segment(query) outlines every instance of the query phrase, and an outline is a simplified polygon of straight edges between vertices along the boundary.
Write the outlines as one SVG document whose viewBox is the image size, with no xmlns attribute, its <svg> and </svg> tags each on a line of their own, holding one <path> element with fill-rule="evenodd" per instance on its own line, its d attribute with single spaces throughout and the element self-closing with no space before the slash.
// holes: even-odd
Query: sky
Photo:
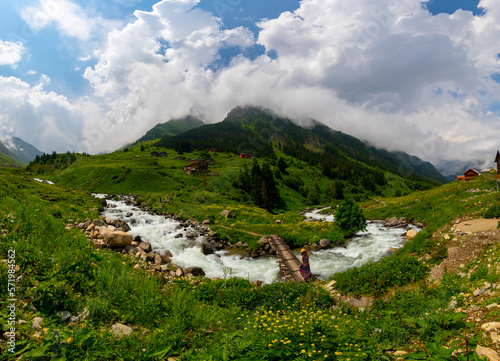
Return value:
<svg viewBox="0 0 500 361">
<path fill-rule="evenodd" d="M 352 135 L 380 148 L 403 151 L 431 162 L 443 172 L 463 172 L 464 163 L 486 168 L 492 166 L 500 137 L 500 2 L 496 0 L 215 0 L 174 0 L 152 1 L 128 0 L 7 0 L 0 3 L 0 139 L 8 144 L 12 136 L 19 137 L 46 153 L 73 151 L 94 154 L 113 151 L 137 139 L 156 124 L 189 114 L 201 116 L 208 123 L 219 122 L 236 105 L 254 105 L 269 108 L 303 125 L 313 118 L 335 129 Z"/>
</svg>

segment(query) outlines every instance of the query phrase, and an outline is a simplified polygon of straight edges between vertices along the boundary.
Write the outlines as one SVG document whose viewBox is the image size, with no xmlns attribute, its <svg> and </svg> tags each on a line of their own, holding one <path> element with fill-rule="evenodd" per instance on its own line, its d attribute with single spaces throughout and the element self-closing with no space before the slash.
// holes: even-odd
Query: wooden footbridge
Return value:
<svg viewBox="0 0 500 361">
<path fill-rule="evenodd" d="M 295 255 L 281 237 L 276 234 L 266 236 L 272 248 L 276 253 L 280 266 L 280 270 L 281 272 L 287 280 L 292 280 L 299 283 L 303 283 L 305 282 L 300 272 L 300 262 Z"/>
</svg>

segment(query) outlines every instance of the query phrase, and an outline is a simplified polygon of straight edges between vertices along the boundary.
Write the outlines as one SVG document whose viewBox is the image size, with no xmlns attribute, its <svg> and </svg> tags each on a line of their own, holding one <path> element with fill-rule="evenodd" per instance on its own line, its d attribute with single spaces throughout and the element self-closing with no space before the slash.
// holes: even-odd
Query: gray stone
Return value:
<svg viewBox="0 0 500 361">
<path fill-rule="evenodd" d="M 66 311 L 60 311 L 56 313 L 61 319 L 62 322 L 65 322 L 69 320 L 72 316 L 72 314 L 70 312 Z"/>
<path fill-rule="evenodd" d="M 147 253 L 151 252 L 152 251 L 152 247 L 150 243 L 148 242 L 142 242 L 137 246 L 138 248 L 143 250 Z"/>
<path fill-rule="evenodd" d="M 117 228 L 121 228 L 124 232 L 129 232 L 131 230 L 129 226 L 125 221 L 119 219 L 117 220 L 116 220 L 111 224 Z"/>
<path fill-rule="evenodd" d="M 106 222 L 102 221 L 104 220 L 98 219 L 94 219 L 93 224 L 96 227 L 105 227 L 107 226 Z"/>
<path fill-rule="evenodd" d="M 331 243 L 328 239 L 324 238 L 326 239 L 321 239 L 319 243 L 319 244 L 322 249 L 326 249 L 331 248 Z"/>
<path fill-rule="evenodd" d="M 220 216 L 227 218 L 235 218 L 235 215 L 229 210 L 223 210 L 220 214 Z"/>
<path fill-rule="evenodd" d="M 269 242 L 267 238 L 265 237 L 261 237 L 258 242 L 259 248 L 264 248 L 265 245 L 269 244 Z"/>
<path fill-rule="evenodd" d="M 120 323 L 117 323 L 112 326 L 112 333 L 116 336 L 120 337 L 125 336 L 129 336 L 132 332 L 132 328 L 129 327 Z"/>
<path fill-rule="evenodd" d="M 163 261 L 161 256 L 159 255 L 155 255 L 154 259 L 154 263 L 155 265 L 159 265 L 163 264 Z"/>
<path fill-rule="evenodd" d="M 194 276 L 205 276 L 205 272 L 199 267 L 187 267 L 184 271 L 184 273 L 193 275 Z"/>
<path fill-rule="evenodd" d="M 179 234 L 176 234 L 174 238 L 178 239 L 176 238 L 182 238 L 183 236 L 183 234 L 181 233 L 177 233 Z"/>
<path fill-rule="evenodd" d="M 41 326 L 43 323 L 43 318 L 39 317 L 35 317 L 32 322 L 32 326 L 36 331 L 40 331 L 41 330 Z"/>
<path fill-rule="evenodd" d="M 201 253 L 204 255 L 209 255 L 214 253 L 214 251 L 212 245 L 207 242 L 204 241 L 201 246 Z"/>
</svg>

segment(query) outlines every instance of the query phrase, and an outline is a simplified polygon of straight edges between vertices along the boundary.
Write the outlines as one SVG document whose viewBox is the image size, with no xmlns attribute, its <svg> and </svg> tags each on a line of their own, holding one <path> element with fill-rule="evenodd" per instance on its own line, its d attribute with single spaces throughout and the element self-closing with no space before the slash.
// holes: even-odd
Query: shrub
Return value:
<svg viewBox="0 0 500 361">
<path fill-rule="evenodd" d="M 409 256 L 396 257 L 392 256 L 384 259 L 376 263 L 372 263 L 334 275 L 334 278 L 337 282 L 336 286 L 339 291 L 357 296 L 364 294 L 378 296 L 390 288 L 397 286 L 401 287 L 425 277 L 428 273 L 429 269 L 415 257 Z"/>
<path fill-rule="evenodd" d="M 483 217 L 486 218 L 496 218 L 500 217 L 500 204 L 494 204 L 483 212 Z"/>
</svg>

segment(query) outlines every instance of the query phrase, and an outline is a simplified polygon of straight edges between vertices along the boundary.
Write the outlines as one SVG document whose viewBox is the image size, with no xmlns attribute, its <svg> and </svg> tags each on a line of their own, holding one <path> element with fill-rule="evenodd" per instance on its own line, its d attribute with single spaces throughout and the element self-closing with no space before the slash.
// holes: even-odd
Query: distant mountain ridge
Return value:
<svg viewBox="0 0 500 361">
<path fill-rule="evenodd" d="M 41 155 L 44 154 L 35 147 L 21 139 L 17 137 L 13 137 L 9 143 L 10 147 L 0 141 L 0 166 L 9 166 L 20 167 L 27 164 L 36 158 L 37 155 Z"/>
<path fill-rule="evenodd" d="M 159 139 L 165 136 L 174 136 L 198 127 L 205 125 L 205 124 L 200 118 L 190 115 L 184 117 L 172 119 L 164 123 L 158 124 L 155 126 L 144 135 L 131 145 L 138 144 L 142 142 L 154 140 Z"/>
<path fill-rule="evenodd" d="M 239 106 L 232 109 L 222 122 L 200 126 L 174 136 L 168 135 L 163 136 L 155 145 L 174 149 L 176 142 L 189 142 L 194 148 L 202 150 L 216 147 L 221 152 L 243 153 L 247 152 L 257 157 L 274 157 L 274 149 L 278 146 L 286 153 L 293 156 L 314 161 L 314 157 L 321 158 L 331 169 L 340 167 L 344 164 L 352 164 L 348 167 L 357 167 L 351 162 L 355 161 L 408 178 L 414 178 L 440 184 L 446 183 L 446 179 L 436 169 L 432 164 L 403 152 L 392 152 L 371 146 L 352 136 L 336 131 L 317 121 L 311 121 L 312 127 L 308 129 L 296 124 L 286 117 L 278 115 L 268 109 L 251 106 Z"/>
</svg>

